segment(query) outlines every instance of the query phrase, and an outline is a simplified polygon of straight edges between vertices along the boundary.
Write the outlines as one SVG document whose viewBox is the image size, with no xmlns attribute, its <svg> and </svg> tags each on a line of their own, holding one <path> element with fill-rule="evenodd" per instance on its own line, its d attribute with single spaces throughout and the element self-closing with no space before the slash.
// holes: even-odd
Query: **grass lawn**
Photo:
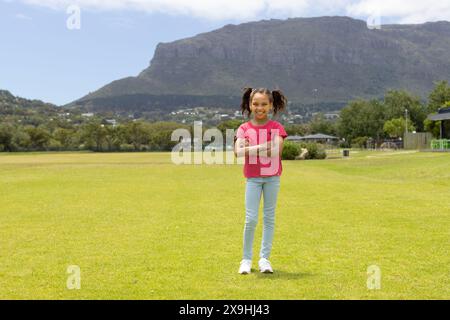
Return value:
<svg viewBox="0 0 450 320">
<path fill-rule="evenodd" d="M 327 299 L 450 299 L 450 153 L 402 152 L 350 152 L 349 159 L 332 159 L 317 161 L 283 161 L 283 172 L 277 209 L 274 243 L 271 260 L 276 273 L 263 275 L 257 272 L 244 276 L 237 273 L 242 251 L 245 182 L 241 165 L 173 165 L 169 153 L 40 153 L 0 154 L 0 299 Z M 78 265 L 81 270 L 81 290 L 69 290 L 66 286 L 68 265 Z M 381 271 L 381 290 L 367 289 L 367 267 L 377 265 Z M 261 212 L 254 246 L 254 267 L 256 271 L 262 228 Z"/>
</svg>

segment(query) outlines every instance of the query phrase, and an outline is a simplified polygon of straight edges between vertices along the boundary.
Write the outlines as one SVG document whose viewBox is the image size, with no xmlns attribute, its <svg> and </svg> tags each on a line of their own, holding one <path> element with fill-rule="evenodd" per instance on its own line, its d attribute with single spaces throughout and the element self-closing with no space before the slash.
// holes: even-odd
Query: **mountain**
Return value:
<svg viewBox="0 0 450 320">
<path fill-rule="evenodd" d="M 342 105 L 355 98 L 380 98 L 389 89 L 406 89 L 425 98 L 437 80 L 450 80 L 450 22 L 445 21 L 411 25 L 382 25 L 380 29 L 369 29 L 366 22 L 346 17 L 332 17 L 275 19 L 225 26 L 217 30 L 168 43 L 158 43 L 149 67 L 136 76 L 117 80 L 70 104 L 85 107 L 92 110 L 132 110 L 139 109 L 189 107 L 194 105 L 237 107 L 240 100 L 241 88 L 245 86 L 279 88 L 285 92 L 289 100 L 300 105 L 316 104 Z"/>
<path fill-rule="evenodd" d="M 53 112 L 55 113 L 62 108 L 60 108 L 53 104 L 44 102 L 40 100 L 32 100 L 19 97 L 15 96 L 8 91 L 0 89 L 0 115 L 13 115 L 11 114 L 19 115 L 23 115 L 39 113 L 45 114 Z"/>
</svg>

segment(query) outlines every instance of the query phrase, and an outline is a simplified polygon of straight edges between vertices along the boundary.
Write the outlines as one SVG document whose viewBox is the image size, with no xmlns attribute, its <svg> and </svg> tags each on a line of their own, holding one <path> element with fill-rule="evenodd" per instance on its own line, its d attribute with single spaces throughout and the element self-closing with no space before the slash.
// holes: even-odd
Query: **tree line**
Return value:
<svg viewBox="0 0 450 320">
<path fill-rule="evenodd" d="M 440 122 L 426 119 L 429 114 L 437 112 L 439 108 L 450 106 L 450 87 L 446 81 L 441 81 L 436 83 L 434 88 L 429 94 L 427 101 L 423 101 L 420 97 L 403 90 L 389 90 L 382 99 L 366 100 L 362 99 L 351 101 L 341 110 L 337 120 L 327 120 L 322 113 L 316 114 L 309 123 L 299 125 L 287 126 L 286 130 L 288 134 L 302 135 L 316 133 L 322 133 L 336 136 L 342 138 L 341 146 L 346 147 L 356 146 L 365 147 L 368 140 L 372 139 L 378 145 L 386 139 L 395 139 L 402 138 L 405 131 L 412 132 L 431 132 L 434 137 L 438 137 Z"/>
<path fill-rule="evenodd" d="M 165 121 L 151 122 L 141 120 L 124 122 L 117 125 L 112 125 L 102 119 L 98 118 L 74 122 L 70 122 L 48 117 L 32 118 L 22 115 L 19 121 L 15 118 L 8 118 L 6 114 L 0 118 L 0 151 L 12 152 L 17 151 L 66 151 L 85 150 L 114 152 L 119 151 L 169 151 L 179 142 L 171 140 L 171 134 L 175 129 L 184 128 L 190 131 L 192 136 L 193 129 L 191 125 Z M 419 97 L 406 91 L 398 90 L 391 90 L 386 93 L 384 99 L 360 100 L 352 101 L 340 111 L 340 117 L 335 120 L 327 120 L 323 113 L 316 114 L 310 122 L 302 124 L 286 124 L 285 129 L 289 135 L 301 135 L 319 133 L 334 135 L 342 138 L 341 146 L 348 147 L 353 145 L 364 146 L 367 140 L 372 137 L 377 143 L 387 138 L 397 138 L 402 136 L 407 122 L 409 131 L 428 131 L 437 137 L 439 133 L 439 122 L 433 122 L 426 119 L 427 115 L 436 111 L 443 106 L 450 106 L 450 87 L 445 80 L 437 83 L 429 95 L 427 102 L 422 101 Z M 237 129 L 245 120 L 234 119 L 222 122 L 217 127 L 225 135 L 225 129 Z"/>
<path fill-rule="evenodd" d="M 189 126 L 173 122 L 158 122 L 150 123 L 142 121 L 133 121 L 115 126 L 102 123 L 102 121 L 95 119 L 84 123 L 78 126 L 56 127 L 52 128 L 44 124 L 37 126 L 30 125 L 22 126 L 7 124 L 0 124 L 0 150 L 5 151 L 61 151 L 90 150 L 99 152 L 102 151 L 167 151 L 172 149 L 177 142 L 171 141 L 171 135 L 173 131 L 178 128 L 185 128 L 189 130 Z"/>
</svg>

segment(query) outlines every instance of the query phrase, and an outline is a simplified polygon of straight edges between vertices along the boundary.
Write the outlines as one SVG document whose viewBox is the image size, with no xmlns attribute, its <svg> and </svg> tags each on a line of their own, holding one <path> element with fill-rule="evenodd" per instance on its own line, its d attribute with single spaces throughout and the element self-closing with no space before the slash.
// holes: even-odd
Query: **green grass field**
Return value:
<svg viewBox="0 0 450 320">
<path fill-rule="evenodd" d="M 402 152 L 352 152 L 349 159 L 332 159 L 317 161 L 283 161 L 283 172 L 276 216 L 275 236 L 271 260 L 276 273 L 262 275 L 256 271 L 262 228 L 261 212 L 256 234 L 254 252 L 254 272 L 246 277 L 237 273 L 241 256 L 244 219 L 244 197 L 245 183 L 241 165 L 173 165 L 169 153 L 38 153 L 0 154 L 0 299 L 409 299 L 450 299 L 450 153 Z M 81 270 L 81 290 L 69 290 L 66 286 L 68 265 L 78 265 Z M 381 268 L 381 290 L 367 289 L 367 269 L 371 264 Z"/>
</svg>

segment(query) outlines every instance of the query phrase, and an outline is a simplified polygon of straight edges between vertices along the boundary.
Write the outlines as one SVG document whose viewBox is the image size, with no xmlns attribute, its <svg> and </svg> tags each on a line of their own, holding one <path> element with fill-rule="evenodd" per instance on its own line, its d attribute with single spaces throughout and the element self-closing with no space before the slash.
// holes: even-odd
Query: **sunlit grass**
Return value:
<svg viewBox="0 0 450 320">
<path fill-rule="evenodd" d="M 63 299 L 313 299 L 377 299 L 450 298 L 449 268 L 450 220 L 450 153 L 351 152 L 350 159 L 339 158 L 319 161 L 283 161 L 283 172 L 276 216 L 276 230 L 271 260 L 276 273 L 260 275 L 256 270 L 262 227 L 261 214 L 255 240 L 254 272 L 246 277 L 236 273 L 241 257 L 244 216 L 244 197 L 245 183 L 241 165 L 173 165 L 169 153 L 60 153 L 0 154 L 0 298 Z M 78 265 L 81 269 L 81 290 L 68 290 L 66 286 L 68 265 Z M 371 265 L 379 266 L 382 273 L 380 290 L 368 290 L 366 268 Z"/>
</svg>

